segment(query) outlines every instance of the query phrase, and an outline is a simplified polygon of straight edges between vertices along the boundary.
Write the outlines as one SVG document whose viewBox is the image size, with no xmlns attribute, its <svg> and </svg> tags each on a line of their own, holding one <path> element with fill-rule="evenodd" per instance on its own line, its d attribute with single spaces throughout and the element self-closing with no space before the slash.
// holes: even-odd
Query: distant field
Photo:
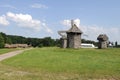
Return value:
<svg viewBox="0 0 120 80">
<path fill-rule="evenodd" d="M 46 48 L 37 48 L 27 51 L 26 51 L 22 54 L 20 54 L 12 58 L 0 62 L 0 80 L 120 80 L 120 49 L 115 48 L 107 49 L 101 49 L 103 50 L 97 49 L 62 49 L 54 47 L 50 47 Z"/>
<path fill-rule="evenodd" d="M 16 50 L 18 50 L 14 48 L 12 49 L 0 49 L 0 54 L 3 54 L 9 52 Z"/>
</svg>

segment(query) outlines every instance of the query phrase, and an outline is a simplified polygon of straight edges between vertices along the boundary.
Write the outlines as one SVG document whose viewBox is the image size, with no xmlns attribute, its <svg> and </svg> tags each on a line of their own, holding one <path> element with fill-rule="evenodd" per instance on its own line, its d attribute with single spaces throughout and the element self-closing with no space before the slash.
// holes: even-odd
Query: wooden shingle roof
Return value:
<svg viewBox="0 0 120 80">
<path fill-rule="evenodd" d="M 108 38 L 106 34 L 100 34 L 97 38 L 97 40 L 101 40 L 106 41 L 108 40 Z"/>
<path fill-rule="evenodd" d="M 83 33 L 75 24 L 66 32 L 69 33 L 81 33 L 82 34 Z"/>
</svg>

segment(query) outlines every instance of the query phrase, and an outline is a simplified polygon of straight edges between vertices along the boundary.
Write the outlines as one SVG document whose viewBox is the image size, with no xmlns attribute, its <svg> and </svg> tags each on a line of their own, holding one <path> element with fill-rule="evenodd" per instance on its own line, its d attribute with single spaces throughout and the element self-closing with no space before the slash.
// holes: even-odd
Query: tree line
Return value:
<svg viewBox="0 0 120 80">
<path fill-rule="evenodd" d="M 5 44 L 26 44 L 30 45 L 34 47 L 41 47 L 46 46 L 44 47 L 55 46 L 59 46 L 60 44 L 60 43 L 59 39 L 52 39 L 51 37 L 39 38 L 28 38 L 21 36 L 11 35 L 7 35 L 4 33 L 0 32 L 0 48 L 3 48 Z"/>
<path fill-rule="evenodd" d="M 7 35 L 4 33 L 0 32 L 0 48 L 4 48 L 4 45 L 7 44 L 26 44 L 30 45 L 34 47 L 45 47 L 56 46 L 60 46 L 61 43 L 59 42 L 61 42 L 60 39 L 52 39 L 51 37 L 37 38 L 28 38 L 21 36 L 11 35 Z M 90 43 L 95 45 L 96 47 L 98 44 L 98 42 L 93 41 L 84 39 L 82 39 L 82 43 Z"/>
</svg>

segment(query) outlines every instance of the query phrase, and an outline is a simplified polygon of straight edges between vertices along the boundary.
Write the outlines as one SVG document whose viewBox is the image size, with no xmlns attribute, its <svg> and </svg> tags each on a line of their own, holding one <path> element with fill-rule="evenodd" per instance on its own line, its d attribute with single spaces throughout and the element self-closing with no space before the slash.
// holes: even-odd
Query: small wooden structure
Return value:
<svg viewBox="0 0 120 80">
<path fill-rule="evenodd" d="M 108 40 L 108 38 L 106 34 L 100 34 L 97 38 L 97 40 L 99 40 L 98 44 L 98 48 L 101 49 L 107 48 Z"/>
</svg>

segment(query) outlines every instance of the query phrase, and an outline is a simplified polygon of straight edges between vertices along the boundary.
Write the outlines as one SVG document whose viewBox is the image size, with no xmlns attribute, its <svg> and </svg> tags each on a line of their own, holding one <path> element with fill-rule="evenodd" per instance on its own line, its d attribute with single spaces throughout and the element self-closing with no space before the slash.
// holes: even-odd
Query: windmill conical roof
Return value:
<svg viewBox="0 0 120 80">
<path fill-rule="evenodd" d="M 67 32 L 68 33 L 72 33 L 70 32 L 75 33 L 82 33 L 82 31 L 74 24 Z"/>
</svg>

